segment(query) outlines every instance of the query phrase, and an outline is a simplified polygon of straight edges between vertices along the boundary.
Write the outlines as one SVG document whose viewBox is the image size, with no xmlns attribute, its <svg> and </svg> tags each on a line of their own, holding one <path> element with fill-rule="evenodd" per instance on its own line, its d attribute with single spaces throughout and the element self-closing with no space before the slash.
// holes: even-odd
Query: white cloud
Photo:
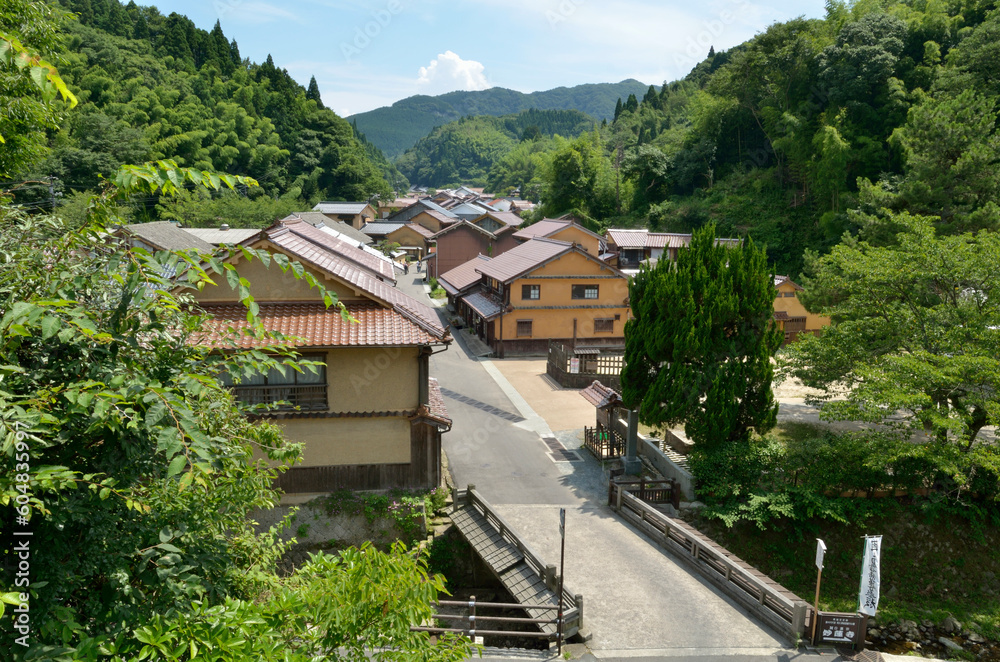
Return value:
<svg viewBox="0 0 1000 662">
<path fill-rule="evenodd" d="M 484 90 L 491 87 L 484 73 L 485 68 L 482 63 L 472 60 L 464 60 L 454 52 L 449 50 L 440 54 L 426 67 L 420 67 L 417 82 L 418 88 L 422 94 L 434 95 L 457 90 Z"/>
</svg>

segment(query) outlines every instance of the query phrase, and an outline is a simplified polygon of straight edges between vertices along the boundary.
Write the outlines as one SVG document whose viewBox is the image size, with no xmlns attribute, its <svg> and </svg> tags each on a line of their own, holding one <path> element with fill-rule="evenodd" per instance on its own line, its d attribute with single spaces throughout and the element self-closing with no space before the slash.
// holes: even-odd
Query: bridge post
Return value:
<svg viewBox="0 0 1000 662">
<path fill-rule="evenodd" d="M 544 582 L 546 587 L 551 591 L 555 591 L 557 586 L 556 577 L 556 568 L 555 564 L 546 564 L 544 571 Z"/>
<path fill-rule="evenodd" d="M 638 439 L 638 412 L 634 410 L 628 410 L 627 419 L 627 434 L 625 448 L 625 454 L 622 460 L 625 473 L 629 475 L 636 475 L 641 474 L 642 464 L 638 457 L 637 449 Z"/>
<path fill-rule="evenodd" d="M 799 638 L 805 631 L 805 625 L 806 615 L 808 611 L 808 605 L 803 601 L 798 601 L 794 603 L 792 617 L 792 621 L 791 625 L 792 633 L 795 638 Z"/>
<path fill-rule="evenodd" d="M 575 594 L 574 598 L 578 611 L 578 627 L 582 630 L 584 622 L 583 620 L 584 600 L 584 596 L 581 594 Z"/>
<path fill-rule="evenodd" d="M 467 484 L 466 503 L 467 506 L 471 506 L 473 502 L 473 492 L 476 488 L 475 484 Z"/>
</svg>

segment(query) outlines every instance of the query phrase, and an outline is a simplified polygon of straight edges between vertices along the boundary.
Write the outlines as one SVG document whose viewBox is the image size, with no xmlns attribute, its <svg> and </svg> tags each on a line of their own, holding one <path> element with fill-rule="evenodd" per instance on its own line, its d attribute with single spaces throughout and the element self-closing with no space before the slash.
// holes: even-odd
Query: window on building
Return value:
<svg viewBox="0 0 1000 662">
<path fill-rule="evenodd" d="M 614 319 L 612 318 L 594 319 L 594 329 L 595 333 L 614 333 Z"/>
<path fill-rule="evenodd" d="M 234 385 L 229 375 L 224 375 L 222 379 L 223 384 L 231 388 L 237 399 L 246 404 L 254 405 L 285 402 L 275 408 L 282 409 L 323 410 L 327 408 L 327 382 L 325 366 L 303 367 L 301 373 L 287 366 L 274 367 L 265 374 L 257 374 L 241 380 L 240 384 Z M 303 355 L 300 360 L 322 362 L 326 360 L 325 355 Z"/>
<path fill-rule="evenodd" d="M 517 320 L 517 328 L 516 333 L 517 337 L 532 337 L 532 320 Z"/>
<path fill-rule="evenodd" d="M 786 292 L 782 293 L 784 297 L 794 297 L 796 296 L 796 292 L 792 291 L 790 292 Z"/>
<path fill-rule="evenodd" d="M 572 299 L 593 299 L 595 300 L 599 298 L 599 285 L 572 285 Z"/>
<path fill-rule="evenodd" d="M 540 300 L 540 285 L 534 284 L 536 285 L 522 285 L 522 300 Z"/>
</svg>

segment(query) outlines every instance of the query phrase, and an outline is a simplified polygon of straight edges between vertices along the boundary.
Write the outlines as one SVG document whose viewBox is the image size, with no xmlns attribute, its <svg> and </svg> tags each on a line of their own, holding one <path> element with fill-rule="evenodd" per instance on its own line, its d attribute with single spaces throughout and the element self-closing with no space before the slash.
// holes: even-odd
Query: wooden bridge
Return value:
<svg viewBox="0 0 1000 662">
<path fill-rule="evenodd" d="M 452 521 L 472 547 L 506 589 L 534 620 L 547 621 L 539 624 L 540 630 L 554 639 L 558 634 L 558 627 L 551 617 L 551 608 L 559 605 L 559 580 L 555 564 L 545 564 L 479 494 L 472 484 L 467 489 L 455 491 Z M 583 595 L 572 593 L 563 585 L 563 639 L 579 634 L 583 624 Z"/>
</svg>

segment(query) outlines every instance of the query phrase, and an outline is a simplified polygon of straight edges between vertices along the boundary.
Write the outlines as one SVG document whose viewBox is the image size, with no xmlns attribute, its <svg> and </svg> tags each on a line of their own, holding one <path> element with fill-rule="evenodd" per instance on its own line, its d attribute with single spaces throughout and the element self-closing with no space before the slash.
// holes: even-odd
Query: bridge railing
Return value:
<svg viewBox="0 0 1000 662">
<path fill-rule="evenodd" d="M 669 517 L 633 495 L 626 486 L 618 486 L 612 481 L 609 505 L 626 520 L 639 528 L 666 549 L 772 628 L 796 643 L 811 624 L 813 610 L 806 602 L 769 578 L 730 556 L 724 549 L 681 520 Z"/>
<path fill-rule="evenodd" d="M 554 594 L 558 592 L 558 580 L 556 567 L 552 564 L 545 564 L 529 545 L 520 539 L 513 528 L 482 497 L 471 484 L 467 489 L 454 491 L 454 507 L 464 506 L 473 508 L 480 512 L 503 539 L 515 546 L 522 555 L 528 565 L 545 583 Z M 571 593 L 564 582 L 563 587 L 563 602 L 564 606 L 563 619 L 563 638 L 575 635 L 583 626 L 583 595 Z"/>
</svg>

